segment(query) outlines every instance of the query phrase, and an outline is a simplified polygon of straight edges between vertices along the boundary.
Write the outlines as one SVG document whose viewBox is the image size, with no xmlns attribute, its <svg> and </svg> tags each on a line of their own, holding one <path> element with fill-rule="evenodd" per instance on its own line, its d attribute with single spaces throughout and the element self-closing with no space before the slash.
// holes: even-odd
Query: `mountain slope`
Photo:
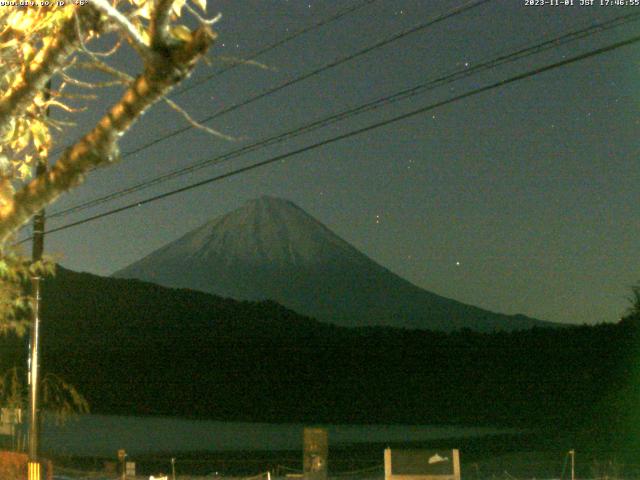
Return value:
<svg viewBox="0 0 640 480">
<path fill-rule="evenodd" d="M 482 331 L 524 329 L 546 323 L 519 315 L 513 316 L 498 314 L 452 300 L 418 288 L 370 259 L 291 202 L 273 197 L 262 197 L 247 203 L 238 210 L 213 220 L 114 274 L 114 277 L 139 279 L 170 287 L 189 288 L 243 300 L 271 299 L 302 314 L 344 326 L 382 325 L 443 330 L 466 328 Z"/>
<path fill-rule="evenodd" d="M 386 327 L 342 328 L 303 317 L 273 302 L 241 302 L 191 290 L 170 289 L 142 281 L 106 278 L 59 268 L 56 276 L 43 281 L 41 346 L 43 374 L 50 372 L 59 375 L 86 395 L 94 413 L 133 414 L 155 414 L 233 420 L 326 423 L 402 422 L 410 424 L 449 423 L 535 425 L 556 425 L 588 416 L 595 402 L 610 392 L 617 396 L 637 361 L 638 329 L 635 325 L 603 325 L 591 327 L 552 328 L 490 334 L 467 331 L 452 333 L 406 330 Z M 24 340 L 0 337 L 0 366 L 26 365 Z"/>
</svg>

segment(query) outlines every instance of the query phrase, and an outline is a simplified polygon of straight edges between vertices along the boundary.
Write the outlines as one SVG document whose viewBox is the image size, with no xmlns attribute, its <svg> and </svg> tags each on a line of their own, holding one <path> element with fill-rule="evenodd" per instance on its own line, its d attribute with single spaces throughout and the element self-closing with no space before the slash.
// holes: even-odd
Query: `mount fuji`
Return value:
<svg viewBox="0 0 640 480">
<path fill-rule="evenodd" d="M 464 328 L 480 331 L 516 330 L 555 325 L 521 315 L 498 314 L 443 297 L 415 286 L 377 263 L 359 251 L 293 203 L 283 199 L 263 196 L 248 202 L 240 208 L 205 224 L 112 275 L 147 281 L 168 287 L 193 289 L 241 300 L 273 300 L 299 313 L 342 326 L 387 326 L 448 331 Z"/>
</svg>

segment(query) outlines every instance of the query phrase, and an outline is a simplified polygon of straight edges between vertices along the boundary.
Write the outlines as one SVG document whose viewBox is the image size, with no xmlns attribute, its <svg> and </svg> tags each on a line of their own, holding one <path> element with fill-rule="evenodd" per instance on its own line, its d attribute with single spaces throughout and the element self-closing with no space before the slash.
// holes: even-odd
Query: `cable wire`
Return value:
<svg viewBox="0 0 640 480">
<path fill-rule="evenodd" d="M 260 56 L 285 44 L 305 34 L 329 24 L 379 0 L 366 0 L 341 10 L 335 14 L 307 27 L 301 29 L 263 48 L 256 51 L 250 55 L 241 62 L 226 66 L 201 79 L 195 80 L 188 85 L 170 94 L 169 97 L 174 98 L 203 84 L 239 66 L 256 59 Z M 52 156 L 70 147 L 69 145 L 57 148 L 51 151 Z"/>
<path fill-rule="evenodd" d="M 187 86 L 178 90 L 170 96 L 174 97 L 180 95 L 224 73 L 237 67 L 237 66 L 252 60 L 305 34 L 337 20 L 362 8 L 378 1 L 379 0 L 366 0 L 353 6 L 345 8 L 334 15 L 308 27 L 302 29 L 280 40 L 257 51 L 245 59 L 245 62 L 233 64 L 219 70 L 201 79 L 192 82 Z"/>
<path fill-rule="evenodd" d="M 250 104 L 261 99 L 272 95 L 284 89 L 318 75 L 345 63 L 413 34 L 424 30 L 432 26 L 490 2 L 491 0 L 474 0 L 452 9 L 425 22 L 398 33 L 388 38 L 326 64 L 298 77 L 286 81 L 261 93 L 234 104 L 198 121 L 200 123 L 205 123 Z M 123 158 L 137 153 L 161 142 L 192 129 L 193 125 L 188 125 L 169 134 L 149 142 L 123 154 Z"/>
<path fill-rule="evenodd" d="M 50 214 L 49 218 L 63 217 L 113 200 L 207 167 L 221 163 L 253 151 L 267 147 L 346 119 L 387 105 L 392 103 L 419 95 L 436 88 L 470 76 L 562 45 L 630 22 L 640 20 L 640 12 L 619 17 L 575 31 L 564 34 L 534 45 L 508 54 L 501 55 L 496 58 L 477 64 L 472 67 L 461 69 L 405 90 L 374 100 L 363 105 L 321 118 L 291 130 L 261 140 L 210 159 L 203 160 L 187 166 L 179 168 L 117 191 Z"/>
<path fill-rule="evenodd" d="M 140 206 L 234 176 L 316 149 L 320 147 L 346 139 L 404 120 L 411 118 L 442 106 L 451 104 L 531 77 L 621 48 L 640 42 L 640 35 L 610 45 L 575 56 L 516 75 L 438 102 L 430 104 L 373 124 L 282 154 L 270 158 L 265 160 L 176 189 L 121 207 L 55 228 L 45 231 L 46 234 L 55 233 Z M 29 237 L 17 242 L 17 244 L 24 243 L 33 237 Z"/>
<path fill-rule="evenodd" d="M 261 99 L 272 95 L 284 89 L 336 67 L 408 36 L 426 29 L 436 24 L 480 6 L 493 0 L 474 0 L 457 7 L 421 24 L 402 31 L 384 40 L 377 42 L 358 51 L 340 58 L 295 78 L 286 81 L 278 85 L 232 105 L 202 119 L 196 120 L 200 123 L 205 123 L 250 104 Z M 125 158 L 192 129 L 193 125 L 187 125 L 159 138 L 150 141 L 132 150 L 123 153 L 120 158 Z"/>
</svg>

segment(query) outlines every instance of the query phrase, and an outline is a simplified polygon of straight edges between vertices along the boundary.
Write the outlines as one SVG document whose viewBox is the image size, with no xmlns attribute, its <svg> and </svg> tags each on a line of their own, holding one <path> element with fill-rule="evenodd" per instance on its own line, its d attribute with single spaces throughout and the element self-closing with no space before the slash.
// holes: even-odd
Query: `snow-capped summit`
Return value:
<svg viewBox="0 0 640 480">
<path fill-rule="evenodd" d="M 170 255 L 182 254 L 190 258 L 199 258 L 203 260 L 214 258 L 228 262 L 236 260 L 254 264 L 287 265 L 307 265 L 321 262 L 336 255 L 353 255 L 358 253 L 354 248 L 293 203 L 276 197 L 263 196 L 248 202 L 238 210 L 213 220 L 171 244 Z"/>
<path fill-rule="evenodd" d="M 243 300 L 272 299 L 300 313 L 345 326 L 380 325 L 443 330 L 450 330 L 465 327 L 484 331 L 498 329 L 509 330 L 527 328 L 545 323 L 525 317 L 498 314 L 442 297 L 417 287 L 376 263 L 290 201 L 274 197 L 264 196 L 248 202 L 238 209 L 209 222 L 114 274 L 116 277 L 140 279 L 171 287 L 189 288 Z"/>
</svg>

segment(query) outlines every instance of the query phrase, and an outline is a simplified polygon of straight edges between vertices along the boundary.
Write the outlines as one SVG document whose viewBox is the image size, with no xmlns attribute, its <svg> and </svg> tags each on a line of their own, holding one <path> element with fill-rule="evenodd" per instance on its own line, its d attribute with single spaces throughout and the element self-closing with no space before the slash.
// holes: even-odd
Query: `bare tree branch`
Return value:
<svg viewBox="0 0 640 480">
<path fill-rule="evenodd" d="M 136 78 L 120 99 L 108 112 L 95 127 L 73 146 L 66 150 L 48 173 L 34 179 L 15 194 L 12 201 L 0 208 L 0 244 L 4 243 L 14 231 L 29 220 L 31 216 L 72 187 L 82 182 L 86 173 L 95 168 L 108 165 L 118 159 L 117 141 L 149 107 L 161 99 L 178 83 L 191 73 L 196 63 L 206 52 L 214 37 L 208 27 L 203 26 L 196 30 L 189 42 L 181 42 L 166 48 L 165 55 L 154 57 L 153 61 L 146 63 L 144 72 Z"/>
<path fill-rule="evenodd" d="M 210 18 L 206 18 L 199 14 L 189 3 L 185 3 L 185 7 L 189 12 L 192 15 L 198 20 L 200 24 L 212 25 L 220 21 L 222 17 L 222 13 L 218 13 L 215 17 Z"/>
<path fill-rule="evenodd" d="M 104 62 L 99 59 L 95 58 L 90 62 L 78 62 L 76 65 L 77 68 L 88 70 L 95 70 L 106 74 L 117 79 L 117 82 L 121 83 L 128 83 L 133 82 L 134 78 L 128 74 L 111 66 Z"/>
<path fill-rule="evenodd" d="M 170 18 L 170 14 L 175 0 L 157 0 L 155 8 L 152 13 L 150 29 L 150 35 L 152 44 L 151 47 L 155 50 L 162 50 L 169 44 L 170 36 L 169 30 Z"/>
<path fill-rule="evenodd" d="M 150 57 L 150 51 L 149 47 L 134 25 L 129 21 L 127 17 L 110 4 L 107 0 L 92 0 L 91 4 L 108 18 L 110 22 L 112 22 L 131 44 L 134 49 L 144 58 Z"/>
<path fill-rule="evenodd" d="M 203 131 L 217 137 L 230 141 L 234 141 L 237 140 L 233 137 L 222 133 L 216 130 L 206 126 L 196 120 L 185 110 L 172 100 L 168 98 L 163 98 L 164 102 L 177 112 L 182 115 L 185 119 L 191 126 L 195 128 Z"/>
<path fill-rule="evenodd" d="M 79 80 L 67 74 L 62 74 L 62 77 L 65 82 L 72 85 L 83 88 L 90 89 L 106 88 L 111 87 L 118 85 L 122 85 L 123 82 L 118 80 L 114 81 L 100 82 L 87 82 Z M 73 98 L 68 94 L 62 94 L 63 97 L 68 98 Z"/>
<path fill-rule="evenodd" d="M 4 128 L 13 117 L 26 109 L 38 93 L 44 90 L 47 82 L 57 70 L 62 67 L 66 58 L 76 50 L 80 41 L 77 34 L 75 17 L 65 21 L 56 37 L 47 48 L 41 62 L 33 65 L 26 69 L 23 75 L 9 90 L 0 101 L 0 130 Z M 77 13 L 80 21 L 86 23 L 89 28 L 97 29 L 99 20 L 93 9 L 78 8 Z"/>
</svg>

